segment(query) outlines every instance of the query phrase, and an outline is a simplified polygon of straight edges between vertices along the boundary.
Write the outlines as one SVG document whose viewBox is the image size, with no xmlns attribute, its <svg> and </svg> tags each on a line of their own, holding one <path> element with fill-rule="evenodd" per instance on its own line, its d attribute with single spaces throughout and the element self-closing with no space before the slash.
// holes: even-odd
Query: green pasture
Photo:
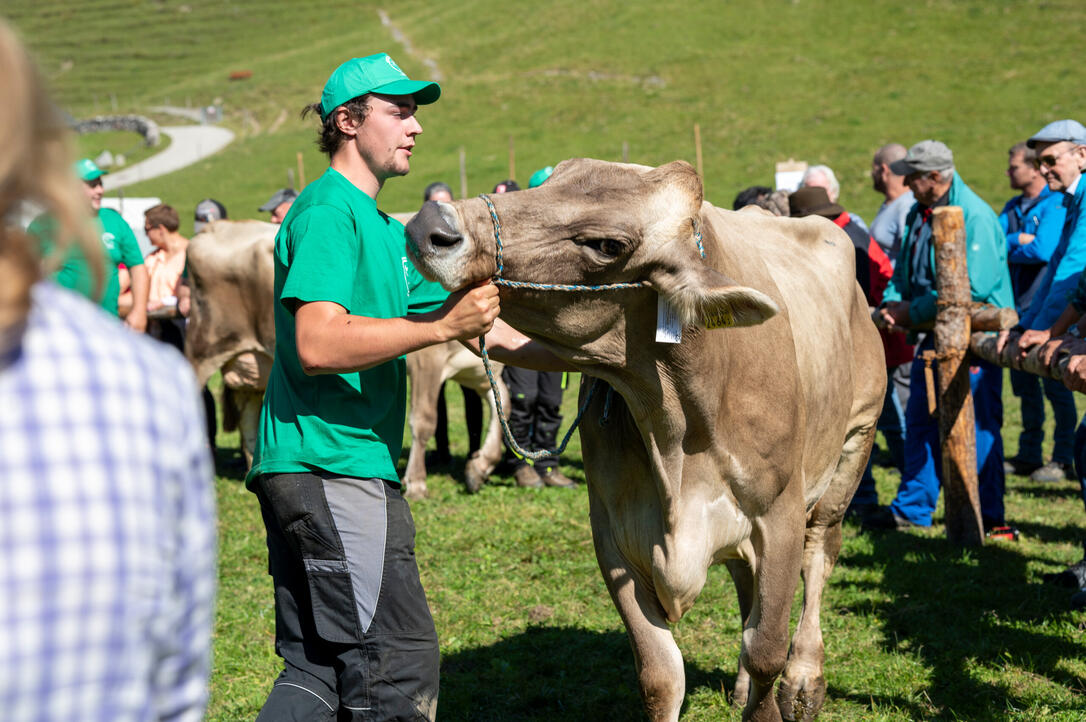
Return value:
<svg viewBox="0 0 1086 722">
<path fill-rule="evenodd" d="M 1086 24 L 1086 4 L 1072 0 L 933 0 L 905 3 L 888 0 L 668 0 L 608 2 L 597 0 L 463 0 L 453 3 L 401 0 L 394 4 L 236 0 L 88 0 L 84 2 L 9 0 L 0 8 L 33 47 L 61 105 L 77 118 L 117 109 L 139 113 L 161 104 L 200 106 L 220 100 L 238 141 L 219 155 L 186 170 L 127 189 L 127 195 L 154 195 L 183 209 L 210 195 L 223 201 L 234 217 L 251 217 L 303 155 L 307 181 L 324 170 L 323 158 L 313 144 L 315 121 L 298 118 L 302 105 L 316 101 L 330 70 L 349 57 L 387 49 L 412 77 L 432 77 L 429 60 L 441 76 L 443 99 L 419 113 L 426 132 L 419 138 L 411 175 L 385 188 L 381 206 L 390 211 L 414 210 L 427 183 L 443 178 L 459 193 L 459 149 L 465 152 L 469 195 L 487 191 L 509 174 L 509 142 L 515 142 L 516 178 L 523 184 L 534 169 L 579 155 L 619 161 L 625 142 L 632 162 L 654 165 L 677 159 L 695 162 L 694 123 L 700 124 L 706 192 L 712 202 L 729 207 L 737 191 L 751 184 L 771 184 L 775 161 L 792 158 L 831 165 L 842 180 L 842 204 L 871 220 L 880 201 L 867 178 L 872 151 L 886 142 L 941 138 L 954 150 L 961 176 L 997 208 L 1010 195 L 1004 173 L 1007 148 L 1055 118 L 1086 118 L 1086 96 L 1077 91 L 1082 55 L 1075 29 Z M 238 70 L 252 71 L 249 80 L 228 80 Z"/>
<path fill-rule="evenodd" d="M 1043 584 L 1040 576 L 1078 560 L 1086 523 L 1077 483 L 1037 484 L 1021 477 L 1008 478 L 1007 518 L 1023 532 L 1020 543 L 995 542 L 964 552 L 946 543 L 940 507 L 933 529 L 865 535 L 848 523 L 841 559 L 827 588 L 822 613 L 829 695 L 820 720 L 1086 720 L 1086 613 L 1069 610 L 1070 591 Z M 526 490 L 497 475 L 475 497 L 464 493 L 461 482 L 466 444 L 460 393 L 448 391 L 453 464 L 430 471 L 430 498 L 413 504 L 420 569 L 441 640 L 443 663 L 438 719 L 461 721 L 643 720 L 632 655 L 623 627 L 597 569 L 591 539 L 586 488 Z M 279 669 L 273 647 L 274 611 L 261 519 L 255 497 L 244 489 L 236 435 L 220 434 L 217 455 L 221 546 L 220 581 L 210 719 L 228 721 L 253 719 Z M 715 567 L 694 609 L 672 629 L 685 658 L 687 697 L 683 721 L 740 720 L 740 711 L 730 705 L 742 632 L 735 594 L 725 568 Z M 1007 450 L 1013 454 L 1020 425 L 1016 402 L 1005 382 Z M 875 466 L 881 502 L 891 501 L 899 479 L 897 471 Z M 584 481 L 577 435 L 563 458 L 563 472 Z M 563 400 L 566 423 L 577 413 L 573 389 Z"/>
<path fill-rule="evenodd" d="M 489 0 L 308 3 L 246 0 L 7 0 L 0 8 L 33 49 L 60 105 L 76 119 L 113 111 L 149 113 L 152 106 L 221 104 L 237 140 L 220 154 L 171 175 L 124 189 L 127 196 L 157 196 L 182 210 L 183 232 L 191 231 L 191 208 L 206 195 L 222 200 L 233 218 L 251 217 L 302 156 L 307 181 L 324 170 L 311 119 L 298 118 L 335 66 L 349 57 L 387 49 L 413 78 L 441 75 L 443 99 L 419 112 L 424 126 L 408 177 L 391 182 L 380 197 L 385 211 L 414 210 L 427 183 L 444 179 L 459 193 L 459 153 L 465 153 L 468 195 L 484 192 L 509 175 L 510 141 L 515 147 L 516 179 L 524 184 L 533 170 L 569 157 L 623 158 L 649 165 L 695 158 L 694 125 L 700 125 L 707 199 L 724 207 L 748 184 L 772 185 L 774 162 L 791 158 L 833 166 L 842 184 L 841 203 L 870 221 L 881 201 L 867 178 L 871 153 L 885 142 L 941 138 L 953 149 L 961 176 L 997 209 L 1010 195 L 1003 172 L 1007 148 L 1055 118 L 1086 118 L 1079 30 L 1086 24 L 1086 4 L 1072 0 L 815 0 L 709 1 Z M 946 544 L 941 528 L 870 535 L 847 526 L 841 562 L 829 585 L 822 616 L 827 645 L 825 720 L 1086 720 L 1086 613 L 1068 611 L 1068 591 L 1041 585 L 1041 576 L 1077 559 L 1085 518 L 1076 483 L 1043 485 L 1011 477 L 1007 497 L 1008 518 L 1022 530 L 1023 540 L 962 552 Z M 443 681 L 438 717 L 444 720 L 636 720 L 642 717 L 629 645 L 593 560 L 585 490 L 521 490 L 498 477 L 477 496 L 464 495 L 458 481 L 464 453 L 459 394 L 449 393 L 456 464 L 430 476 L 431 498 L 414 504 L 421 570 L 442 641 Z M 217 455 L 221 544 L 219 593 L 210 720 L 252 720 L 277 670 L 272 641 L 274 618 L 261 519 L 253 496 L 244 490 L 236 436 L 220 434 Z M 726 571 L 714 568 L 697 606 L 673 629 L 686 659 L 687 699 L 683 720 L 738 720 L 741 714 L 729 705 L 741 635 L 737 607 Z M 1016 448 L 1017 408 L 1006 383 L 1008 451 Z M 562 467 L 571 478 L 584 479 L 576 437 Z M 882 501 L 892 498 L 898 474 L 876 467 Z M 248 80 L 228 80 L 239 70 L 252 71 Z M 576 395 L 567 391 L 567 419 Z"/>
</svg>

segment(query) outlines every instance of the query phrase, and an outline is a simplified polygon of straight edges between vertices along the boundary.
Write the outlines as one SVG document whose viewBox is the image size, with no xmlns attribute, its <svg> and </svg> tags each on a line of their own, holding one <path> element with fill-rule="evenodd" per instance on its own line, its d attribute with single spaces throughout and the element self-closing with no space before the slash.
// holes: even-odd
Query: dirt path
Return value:
<svg viewBox="0 0 1086 722">
<path fill-rule="evenodd" d="M 218 152 L 234 139 L 234 133 L 222 127 L 209 125 L 163 126 L 159 132 L 170 137 L 171 143 L 164 151 L 122 170 L 111 173 L 103 178 L 104 188 L 109 191 L 164 175 L 183 168 Z"/>
</svg>

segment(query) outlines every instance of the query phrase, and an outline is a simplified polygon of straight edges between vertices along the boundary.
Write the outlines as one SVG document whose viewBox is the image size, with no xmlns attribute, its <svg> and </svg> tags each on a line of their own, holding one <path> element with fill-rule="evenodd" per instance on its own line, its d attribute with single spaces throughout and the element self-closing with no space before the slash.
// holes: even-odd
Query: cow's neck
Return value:
<svg viewBox="0 0 1086 722">
<path fill-rule="evenodd" d="M 648 456 L 650 468 L 664 506 L 668 527 L 678 518 L 675 503 L 682 489 L 684 464 L 689 454 L 714 453 L 713 440 L 718 435 L 715 427 L 718 416 L 719 394 L 710 392 L 710 387 L 718 389 L 722 379 L 709 379 L 707 371 L 697 360 L 706 356 L 698 353 L 705 333 L 688 329 L 682 344 L 652 350 L 620 367 L 597 367 L 585 371 L 608 383 L 623 399 L 625 407 L 642 438 Z"/>
</svg>

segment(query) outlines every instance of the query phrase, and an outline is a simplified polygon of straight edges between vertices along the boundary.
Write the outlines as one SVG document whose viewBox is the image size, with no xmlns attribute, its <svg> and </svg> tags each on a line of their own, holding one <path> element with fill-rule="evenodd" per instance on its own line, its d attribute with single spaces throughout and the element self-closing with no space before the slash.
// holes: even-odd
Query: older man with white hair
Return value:
<svg viewBox="0 0 1086 722">
<path fill-rule="evenodd" d="M 807 187 L 825 187 L 831 203 L 837 203 L 840 192 L 840 185 L 832 169 L 825 165 L 815 165 L 808 168 L 801 179 L 800 188 Z M 870 232 L 866 223 L 859 215 L 849 212 L 849 219 L 858 225 L 865 232 Z"/>
</svg>

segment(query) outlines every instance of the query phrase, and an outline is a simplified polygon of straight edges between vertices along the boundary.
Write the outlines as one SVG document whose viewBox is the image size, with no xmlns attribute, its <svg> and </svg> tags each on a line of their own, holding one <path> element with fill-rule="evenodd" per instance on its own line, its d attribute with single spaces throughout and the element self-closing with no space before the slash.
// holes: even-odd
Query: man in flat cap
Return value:
<svg viewBox="0 0 1086 722">
<path fill-rule="evenodd" d="M 887 328 L 907 331 L 915 341 L 919 329 L 929 328 L 935 319 L 937 299 L 932 228 L 933 209 L 950 205 L 962 207 L 966 235 L 967 263 L 973 301 L 1011 308 L 1014 302 L 1007 268 L 1005 239 L 995 214 L 985 201 L 969 188 L 955 170 L 952 151 L 942 142 L 927 139 L 911 147 L 903 158 L 890 164 L 894 174 L 904 176 L 917 201 L 907 216 L 902 248 L 880 310 L 880 320 Z M 885 515 L 868 517 L 869 526 L 924 526 L 930 526 L 942 479 L 942 467 L 937 416 L 928 414 L 926 394 L 911 394 L 906 409 L 905 468 L 897 494 Z M 1001 432 L 1002 406 L 1001 398 L 1002 372 L 1000 368 L 982 362 L 970 368 L 976 427 L 977 461 L 982 517 L 987 531 L 1005 530 L 1003 506 L 1004 476 Z M 911 385 L 918 390 L 925 387 L 922 353 L 935 346 L 931 333 L 918 344 L 911 371 Z"/>
<path fill-rule="evenodd" d="M 1018 341 L 1018 347 L 1023 355 L 1033 347 L 1064 335 L 1075 325 L 1086 306 L 1086 288 L 1077 291 L 1086 262 L 1086 185 L 1081 182 L 1082 171 L 1086 166 L 1086 127 L 1074 120 L 1061 120 L 1047 125 L 1027 141 L 1027 145 L 1036 150 L 1035 164 L 1051 190 L 1062 193 L 1066 214 L 1060 239 L 1029 308 L 1019 323 L 1024 332 Z M 1054 343 L 1046 350 L 1050 357 L 1058 344 Z"/>
<path fill-rule="evenodd" d="M 259 207 L 258 211 L 270 213 L 270 222 L 274 224 L 281 224 L 285 218 L 289 210 L 299 193 L 292 188 L 281 188 L 274 193 L 265 204 Z"/>
<path fill-rule="evenodd" d="M 1007 173 L 1011 187 L 1022 192 L 1008 201 L 998 217 L 1006 233 L 1010 273 L 1018 317 L 1054 317 L 1063 311 L 1063 300 L 1051 305 L 1051 298 L 1037 297 L 1037 292 L 1045 282 L 1051 284 L 1052 278 L 1044 275 L 1050 262 L 1062 265 L 1055 273 L 1065 276 L 1077 261 L 1079 273 L 1085 258 L 1066 253 L 1066 246 L 1056 256 L 1066 218 L 1065 195 L 1051 189 L 1040 171 L 1036 149 L 1021 141 L 1010 148 Z M 1077 417 L 1073 394 L 1056 379 L 1039 377 L 1028 372 L 1012 369 L 1009 373 L 1013 392 L 1020 400 L 1022 428 L 1018 438 L 1018 450 L 1016 456 L 1007 460 L 1005 467 L 1008 472 L 1028 476 L 1034 481 L 1061 481 L 1072 476 L 1073 440 Z M 1046 463 L 1042 456 L 1046 396 L 1051 404 L 1054 422 L 1052 459 Z M 1047 303 L 1056 308 L 1031 311 L 1035 297 L 1039 303 Z"/>
<path fill-rule="evenodd" d="M 1086 393 L 1086 342 L 1081 341 L 1086 332 L 1086 323 L 1082 319 L 1086 309 L 1086 210 L 1086 183 L 1082 182 L 1083 170 L 1086 166 L 1086 128 L 1076 120 L 1066 119 L 1048 124 L 1027 141 L 1037 154 L 1036 165 L 1052 190 L 1062 192 L 1066 215 L 1060 240 L 1029 310 L 1020 321 L 1023 332 L 1017 343 L 1020 354 L 1024 355 L 1036 345 L 1043 344 L 1042 357 L 1051 363 L 1056 360 L 1058 351 L 1064 350 L 1073 355 L 1064 374 L 1064 382 L 1071 389 Z M 1074 465 L 1086 504 L 1086 423 L 1080 422 L 1074 438 Z M 1086 582 L 1086 559 L 1071 567 L 1080 571 L 1082 580 Z M 1001 334 L 1000 349 L 1007 334 Z"/>
</svg>

